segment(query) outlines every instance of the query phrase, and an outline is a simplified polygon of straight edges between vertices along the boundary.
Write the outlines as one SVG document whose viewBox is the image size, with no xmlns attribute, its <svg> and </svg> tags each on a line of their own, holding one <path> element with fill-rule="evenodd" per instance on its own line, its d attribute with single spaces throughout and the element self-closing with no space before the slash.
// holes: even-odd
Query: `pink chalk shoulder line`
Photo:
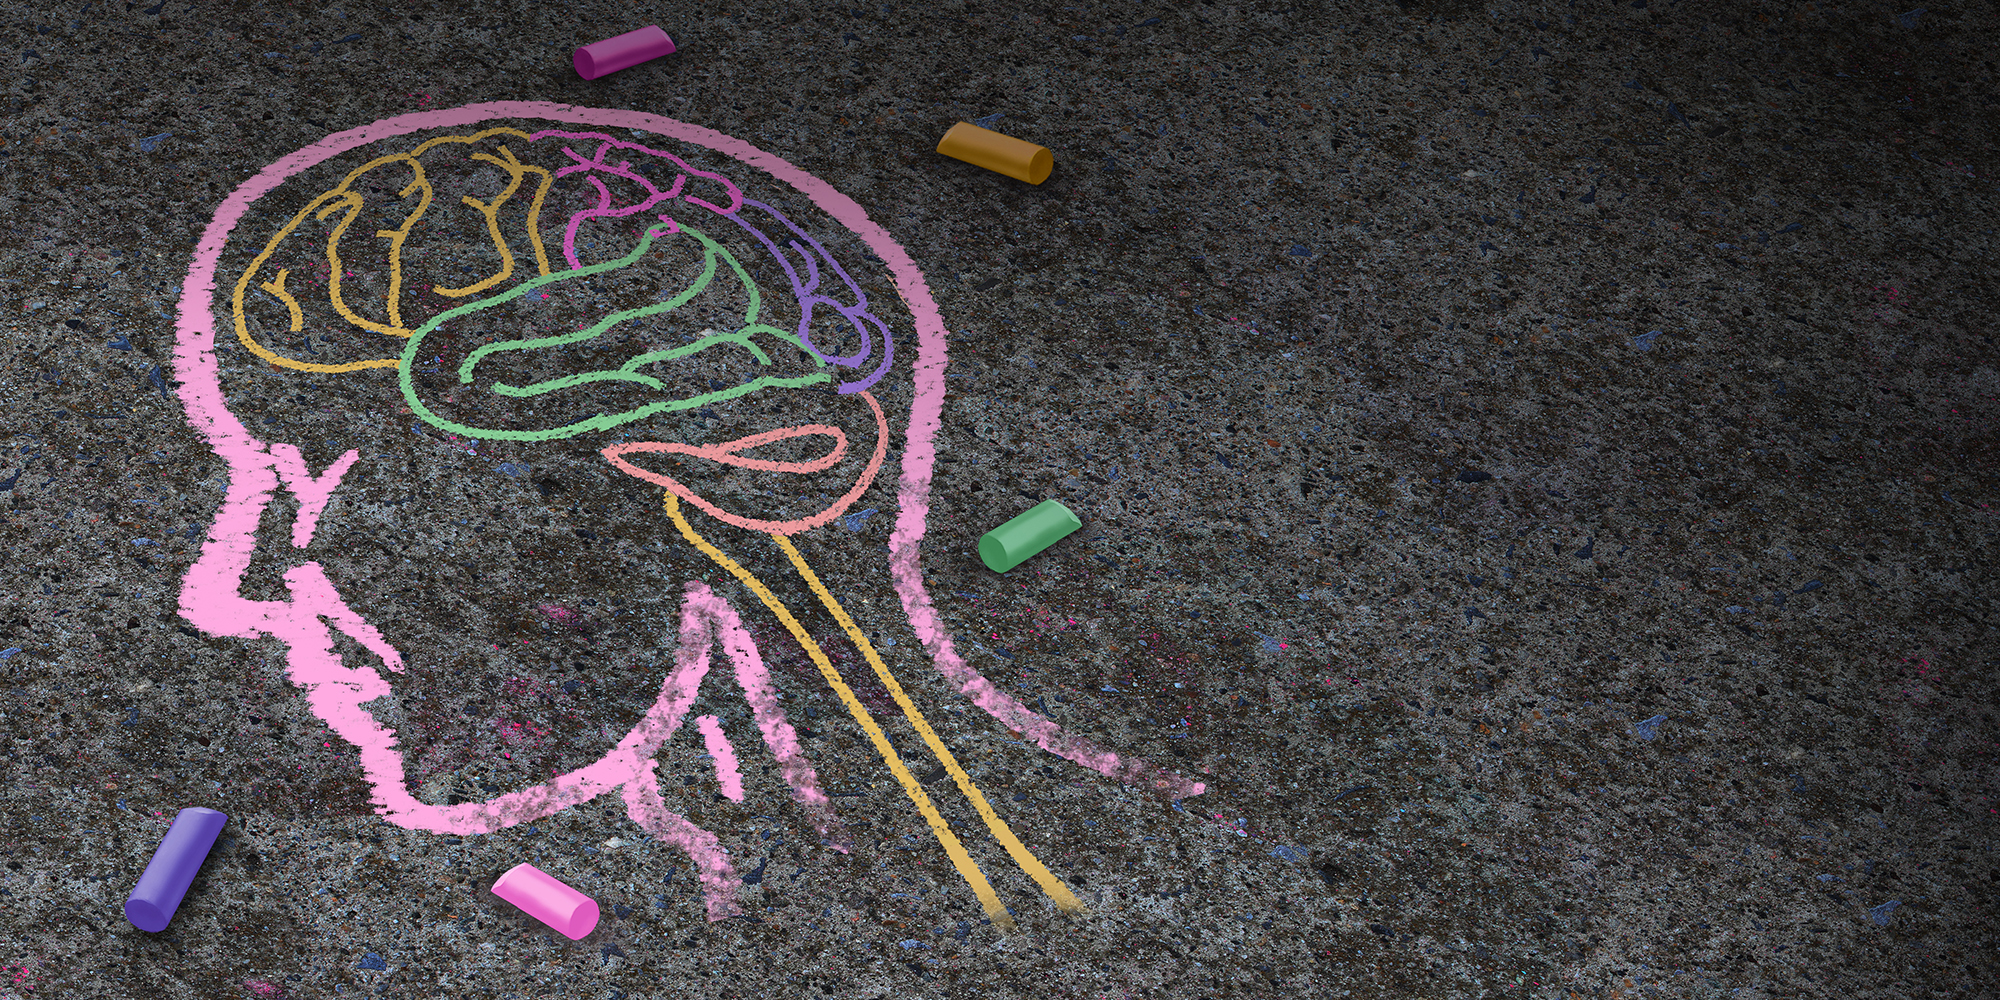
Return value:
<svg viewBox="0 0 2000 1000">
<path fill-rule="evenodd" d="M 230 474 L 223 502 L 198 558 L 185 574 L 180 602 L 183 617 L 212 635 L 249 639 L 269 635 L 287 644 L 289 678 L 303 689 L 314 712 L 358 749 L 376 810 L 406 828 L 457 834 L 489 832 L 536 819 L 619 788 L 636 821 L 655 836 L 687 849 L 702 874 L 711 920 L 732 914 L 737 881 L 716 838 L 666 807 L 655 780 L 653 755 L 679 726 L 706 671 L 711 645 L 722 645 L 788 784 L 834 846 L 843 848 L 840 827 L 781 709 L 759 653 L 728 602 L 696 581 L 687 585 L 679 660 L 647 715 L 603 759 L 544 783 L 484 802 L 442 806 L 419 802 L 411 792 L 395 731 L 360 706 L 393 690 L 372 666 L 345 664 L 333 648 L 333 630 L 350 636 L 392 672 L 403 671 L 402 654 L 343 600 L 316 561 L 300 563 L 284 574 L 291 600 L 263 601 L 242 597 L 239 585 L 254 553 L 259 519 L 281 484 L 301 501 L 291 540 L 300 548 L 309 543 L 322 510 L 359 455 L 351 451 L 315 476 L 294 445 L 262 442 L 228 407 L 221 384 L 212 308 L 219 262 L 227 240 L 254 202 L 300 171 L 367 144 L 428 129 L 461 127 L 510 117 L 644 131 L 720 151 L 793 187 L 860 237 L 886 265 L 914 319 L 919 346 L 912 376 L 915 393 L 898 487 L 900 510 L 889 548 L 891 575 L 915 634 L 939 670 L 970 700 L 1031 743 L 1113 778 L 1178 798 L 1202 793 L 1205 786 L 1102 748 L 1053 724 L 1001 690 L 963 660 L 940 625 L 918 568 L 945 384 L 946 331 L 920 271 L 905 251 L 849 197 L 780 158 L 710 129 L 643 112 L 532 102 L 493 102 L 397 116 L 329 136 L 269 165 L 226 197 L 198 242 L 178 309 L 175 372 L 191 425 L 226 463 Z"/>
</svg>

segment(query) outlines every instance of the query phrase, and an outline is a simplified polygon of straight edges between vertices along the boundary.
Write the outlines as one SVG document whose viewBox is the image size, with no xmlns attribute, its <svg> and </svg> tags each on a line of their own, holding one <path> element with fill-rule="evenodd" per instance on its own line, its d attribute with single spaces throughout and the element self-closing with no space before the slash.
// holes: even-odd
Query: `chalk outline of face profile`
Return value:
<svg viewBox="0 0 2000 1000">
<path fill-rule="evenodd" d="M 359 457 L 351 451 L 315 476 L 294 444 L 260 441 L 229 407 L 221 386 L 213 308 L 217 272 L 228 237 L 256 201 L 305 169 L 372 143 L 425 130 L 468 127 L 500 119 L 528 119 L 645 132 L 720 152 L 793 188 L 862 240 L 889 272 L 916 328 L 917 356 L 912 364 L 913 400 L 898 481 L 898 513 L 888 546 L 890 575 L 913 633 L 934 667 L 965 696 L 1026 742 L 1112 778 L 1175 799 L 1203 793 L 1204 786 L 1067 732 L 1001 690 L 960 657 L 939 622 L 918 568 L 945 384 L 946 330 L 922 275 L 906 252 L 850 198 L 781 158 L 706 128 L 643 112 L 507 100 L 397 116 L 327 137 L 264 168 L 223 199 L 197 245 L 179 303 L 175 371 L 190 423 L 226 464 L 229 485 L 200 555 L 182 579 L 181 613 L 210 635 L 251 639 L 269 636 L 284 642 L 288 679 L 304 689 L 313 712 L 356 748 L 378 814 L 407 829 L 456 834 L 490 832 L 539 818 L 616 790 L 634 820 L 654 836 L 687 850 L 696 863 L 710 921 L 736 915 L 735 890 L 741 886 L 715 836 L 668 809 L 657 785 L 654 756 L 684 719 L 718 645 L 729 659 L 758 728 L 780 763 L 792 791 L 836 849 L 844 850 L 839 825 L 780 707 L 754 642 L 729 603 L 698 580 L 686 584 L 679 652 L 658 697 L 633 730 L 600 760 L 540 784 L 483 801 L 438 807 L 415 799 L 394 734 L 361 706 L 393 691 L 373 666 L 346 666 L 334 649 L 333 631 L 345 633 L 394 672 L 403 671 L 401 652 L 341 598 L 316 561 L 295 565 L 283 575 L 291 599 L 261 602 L 240 596 L 262 515 L 282 484 L 299 501 L 292 542 L 304 548 L 342 475 Z M 702 537 L 679 511 L 679 491 L 670 486 L 663 506 L 687 541 L 742 581 L 787 626 L 861 724 L 998 926 L 1012 926 L 1008 912 L 882 733 L 793 615 L 750 573 Z M 1062 910 L 1079 911 L 1083 904 L 1014 838 L 950 755 L 860 631 L 781 531 L 770 535 L 868 660 L 886 688 L 1009 853 Z M 696 720 L 721 772 L 734 770 L 734 755 L 712 716 Z M 614 450 L 605 456 L 639 478 Z"/>
</svg>

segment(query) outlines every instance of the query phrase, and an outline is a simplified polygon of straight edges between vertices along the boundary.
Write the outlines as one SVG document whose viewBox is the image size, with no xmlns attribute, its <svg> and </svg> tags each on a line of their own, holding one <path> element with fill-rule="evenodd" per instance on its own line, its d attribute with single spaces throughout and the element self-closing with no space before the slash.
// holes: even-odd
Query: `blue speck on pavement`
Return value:
<svg viewBox="0 0 2000 1000">
<path fill-rule="evenodd" d="M 1663 331 L 1656 330 L 1633 337 L 1632 343 L 1635 348 L 1642 351 L 1649 351 L 1653 346 L 1655 341 Z"/>
<path fill-rule="evenodd" d="M 1886 926 L 1889 921 L 1891 913 L 1903 904 L 1898 900 L 1890 900 L 1868 910 L 1869 918 L 1878 926 Z"/>
<path fill-rule="evenodd" d="M 386 970 L 386 961 L 381 955 L 371 952 L 367 952 L 357 965 L 357 969 L 378 970 Z"/>
<path fill-rule="evenodd" d="M 1641 739 L 1650 741 L 1657 736 L 1659 725 L 1665 721 L 1667 717 L 1663 713 L 1634 724 L 1635 732 Z"/>
<path fill-rule="evenodd" d="M 173 133 L 162 133 L 157 135 L 140 139 L 137 146 L 141 152 L 148 153 L 155 152 L 165 140 L 171 137 Z"/>
</svg>

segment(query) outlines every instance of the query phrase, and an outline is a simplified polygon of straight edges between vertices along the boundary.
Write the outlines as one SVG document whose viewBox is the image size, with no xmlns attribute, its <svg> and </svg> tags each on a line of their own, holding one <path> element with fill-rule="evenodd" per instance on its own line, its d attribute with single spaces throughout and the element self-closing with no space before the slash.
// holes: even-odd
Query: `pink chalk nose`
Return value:
<svg viewBox="0 0 2000 1000">
<path fill-rule="evenodd" d="M 600 910 L 595 901 L 528 863 L 521 863 L 502 875 L 492 888 L 493 892 L 572 940 L 580 940 L 591 932 L 599 922 Z"/>
<path fill-rule="evenodd" d="M 675 52 L 675 47 L 669 36 L 655 24 L 580 47 L 573 54 L 573 66 L 582 79 L 591 80 Z"/>
</svg>

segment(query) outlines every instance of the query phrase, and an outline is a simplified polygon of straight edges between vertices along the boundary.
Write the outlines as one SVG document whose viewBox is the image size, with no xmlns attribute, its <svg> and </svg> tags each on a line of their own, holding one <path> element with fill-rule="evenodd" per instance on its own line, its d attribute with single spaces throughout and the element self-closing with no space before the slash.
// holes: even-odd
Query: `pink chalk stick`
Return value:
<svg viewBox="0 0 2000 1000">
<path fill-rule="evenodd" d="M 599 922 L 599 907 L 595 901 L 555 878 L 527 863 L 521 863 L 502 875 L 492 888 L 493 892 L 572 940 L 580 940 L 591 932 Z"/>
<path fill-rule="evenodd" d="M 583 79 L 590 80 L 663 56 L 673 54 L 676 49 L 670 37 L 656 25 L 648 26 L 580 47 L 574 53 L 573 64 L 576 71 Z"/>
</svg>

